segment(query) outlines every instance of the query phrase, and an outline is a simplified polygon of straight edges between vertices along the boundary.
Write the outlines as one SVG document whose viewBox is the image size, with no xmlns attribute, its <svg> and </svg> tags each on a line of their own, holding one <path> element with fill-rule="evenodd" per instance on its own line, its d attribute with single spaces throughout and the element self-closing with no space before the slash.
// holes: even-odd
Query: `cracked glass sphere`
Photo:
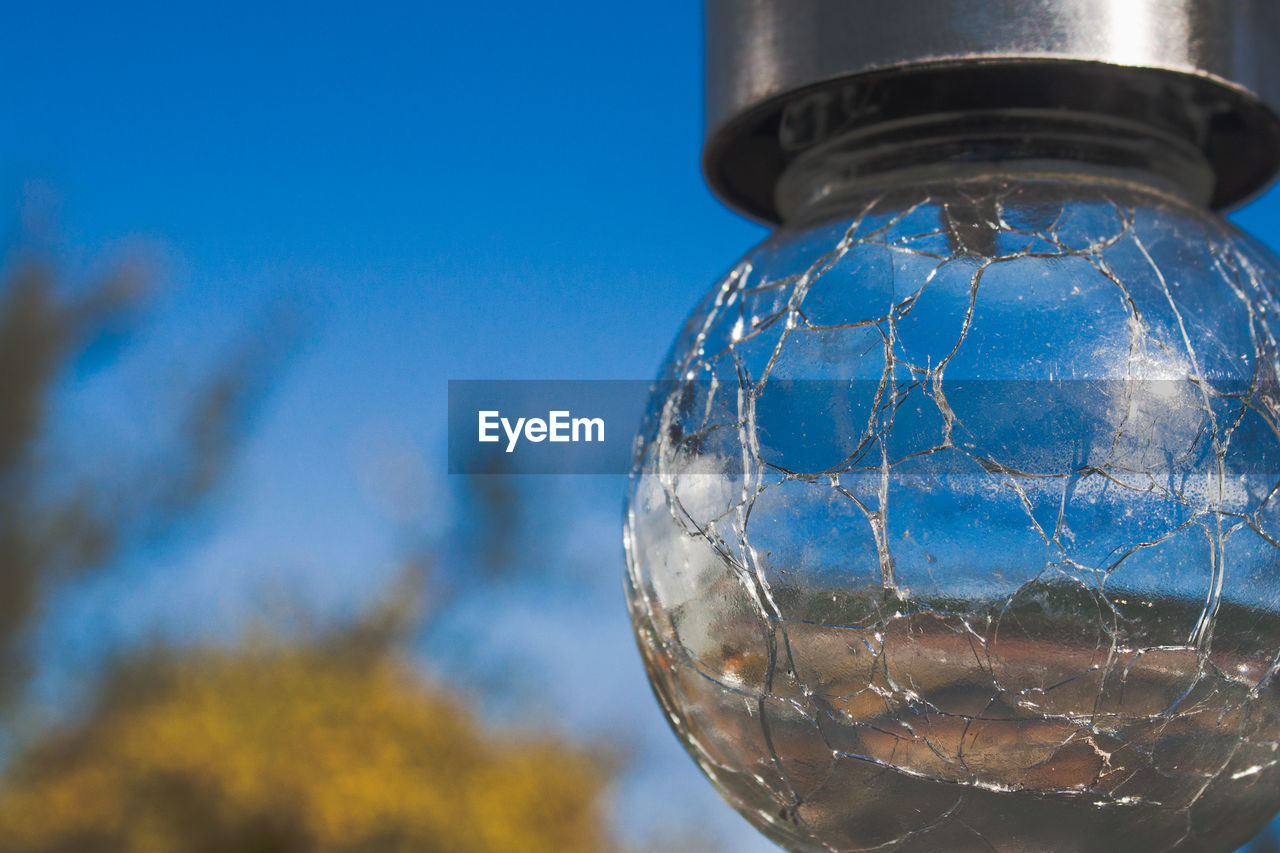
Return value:
<svg viewBox="0 0 1280 853">
<path fill-rule="evenodd" d="M 1213 213 L 1139 183 L 1008 172 L 888 187 L 829 200 L 766 239 L 713 288 L 674 343 L 639 440 L 626 517 L 629 607 L 653 688 L 682 742 L 729 803 L 789 851 L 1233 851 L 1280 810 L 1280 530 L 1277 259 Z"/>
</svg>

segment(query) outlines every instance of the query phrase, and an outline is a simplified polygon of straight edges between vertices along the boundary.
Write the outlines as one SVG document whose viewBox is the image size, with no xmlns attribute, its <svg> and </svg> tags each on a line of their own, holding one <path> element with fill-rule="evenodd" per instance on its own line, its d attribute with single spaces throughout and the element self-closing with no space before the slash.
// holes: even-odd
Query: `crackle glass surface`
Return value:
<svg viewBox="0 0 1280 853">
<path fill-rule="evenodd" d="M 1280 644 L 1280 442 L 1277 438 L 1277 260 L 1215 215 L 1134 184 L 1047 177 L 988 177 L 904 186 L 849 199 L 805 225 L 777 231 L 713 288 L 674 343 L 639 442 L 627 509 L 628 594 L 633 621 L 652 684 L 679 738 L 725 797 L 759 829 L 791 851 L 1038 851 L 1235 850 L 1280 810 L 1280 704 L 1274 680 Z"/>
</svg>

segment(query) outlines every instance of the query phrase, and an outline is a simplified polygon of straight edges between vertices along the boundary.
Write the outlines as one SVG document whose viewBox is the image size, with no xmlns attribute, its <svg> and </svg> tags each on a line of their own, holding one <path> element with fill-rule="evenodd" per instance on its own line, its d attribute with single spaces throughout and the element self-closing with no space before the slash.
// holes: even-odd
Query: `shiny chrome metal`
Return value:
<svg viewBox="0 0 1280 853">
<path fill-rule="evenodd" d="M 1150 125 L 1160 136 L 1190 142 L 1204 154 L 1217 180 L 1209 201 L 1215 207 L 1229 206 L 1260 190 L 1280 168 L 1280 4 L 1275 0 L 803 0 L 706 0 L 706 140 L 703 159 L 707 181 L 726 203 L 757 219 L 778 220 L 773 194 L 779 175 L 798 150 L 829 139 L 831 131 L 946 113 L 1040 109 Z"/>
</svg>

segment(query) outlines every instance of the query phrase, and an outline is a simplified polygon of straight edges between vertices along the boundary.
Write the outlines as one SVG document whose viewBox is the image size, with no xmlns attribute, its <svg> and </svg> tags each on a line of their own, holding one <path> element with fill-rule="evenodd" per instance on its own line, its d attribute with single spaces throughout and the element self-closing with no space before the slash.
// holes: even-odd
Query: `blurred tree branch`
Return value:
<svg viewBox="0 0 1280 853">
<path fill-rule="evenodd" d="M 148 286 L 137 271 L 123 269 L 76 296 L 60 293 L 56 267 L 48 259 L 26 259 L 7 271 L 0 285 L 0 706 L 9 707 L 32 669 L 23 632 L 39 616 L 41 600 L 59 580 L 110 565 L 130 543 L 131 536 L 157 536 L 168 530 L 220 484 L 247 406 L 261 386 L 272 360 L 263 346 L 243 347 L 213 378 L 191 380 L 199 387 L 182 422 L 177 450 L 158 450 L 153 457 L 130 460 L 127 469 L 67 484 L 68 471 L 55 449 L 46 445 L 51 400 L 66 370 L 106 336 L 118 336 Z M 143 401 L 136 402 L 138 418 L 147 417 Z"/>
</svg>

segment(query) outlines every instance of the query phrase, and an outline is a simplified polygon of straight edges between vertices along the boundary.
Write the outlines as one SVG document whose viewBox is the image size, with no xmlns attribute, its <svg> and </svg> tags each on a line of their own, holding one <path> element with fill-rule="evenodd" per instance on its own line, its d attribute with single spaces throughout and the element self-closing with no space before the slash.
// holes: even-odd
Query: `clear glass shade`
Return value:
<svg viewBox="0 0 1280 853">
<path fill-rule="evenodd" d="M 1280 479 L 1277 260 L 1217 216 L 1148 187 L 1111 178 L 1066 177 L 1044 170 L 908 182 L 826 202 L 758 246 L 712 289 L 675 342 L 650 406 L 631 483 L 626 528 L 630 609 L 652 684 L 679 737 L 724 796 L 761 830 L 790 850 L 1033 851 L 1235 850 L 1280 809 L 1280 703 L 1273 679 L 1280 650 Z"/>
</svg>

